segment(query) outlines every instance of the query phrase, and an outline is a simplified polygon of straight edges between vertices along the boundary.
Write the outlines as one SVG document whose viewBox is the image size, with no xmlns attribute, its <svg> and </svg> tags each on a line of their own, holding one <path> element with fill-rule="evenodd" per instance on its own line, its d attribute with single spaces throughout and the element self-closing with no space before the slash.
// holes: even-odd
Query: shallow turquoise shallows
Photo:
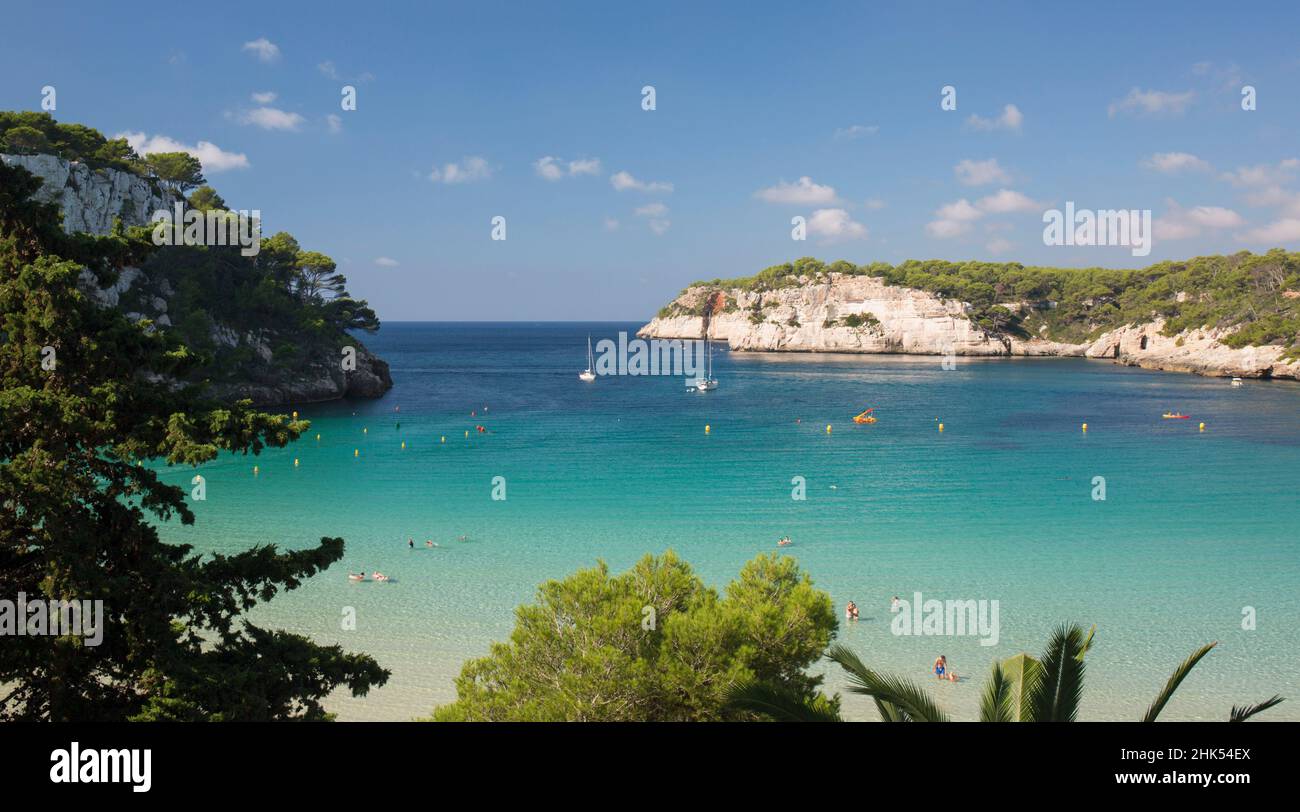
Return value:
<svg viewBox="0 0 1300 812">
<path fill-rule="evenodd" d="M 931 357 L 716 353 L 717 391 L 688 393 L 682 377 L 605 377 L 582 384 L 587 342 L 636 331 L 633 324 L 388 324 L 367 343 L 391 364 L 396 387 L 382 400 L 297 406 L 313 425 L 298 443 L 257 457 L 227 456 L 205 467 L 207 499 L 194 503 L 196 526 L 164 528 L 165 539 L 225 553 L 264 543 L 303 548 L 328 535 L 347 539 L 344 561 L 253 612 L 254 619 L 372 655 L 394 672 L 388 685 L 361 699 L 336 694 L 328 704 L 343 719 L 411 719 L 451 700 L 460 665 L 510 634 L 515 606 L 531 600 L 537 585 L 603 559 L 620 571 L 648 552 L 676 549 L 710 583 L 721 588 L 755 554 L 775 551 L 777 538 L 832 598 L 840 618 L 848 599 L 860 605 L 862 618 L 837 634 L 870 665 L 922 680 L 955 718 L 976 718 L 980 689 L 994 659 L 1041 650 L 1053 626 L 1067 620 L 1097 627 L 1081 717 L 1088 719 L 1137 719 L 1179 662 L 1204 642 L 1220 642 L 1183 685 L 1164 719 L 1223 719 L 1231 707 L 1282 694 L 1291 699 L 1261 718 L 1300 720 L 1300 534 L 1297 530 L 1300 459 L 1300 386 L 1153 372 L 1079 359 L 959 359 L 953 370 Z M 999 637 L 893 634 L 890 600 L 997 600 Z M 876 719 L 869 701 L 848 694 L 838 672 L 820 665 L 851 718 Z M 928 675 L 939 653 L 963 680 L 939 683 Z M 350 583 L 348 570 L 390 574 L 393 583 Z M 188 490 L 192 470 L 170 469 L 163 476 Z M 855 426 L 851 417 L 871 406 L 880 422 Z M 493 501 L 493 478 L 504 477 L 506 499 Z M 806 480 L 806 500 L 792 499 L 796 476 Z M 356 630 L 341 628 L 348 606 L 356 612 Z M 1191 414 L 1191 420 L 1162 420 L 1166 410 Z"/>
</svg>

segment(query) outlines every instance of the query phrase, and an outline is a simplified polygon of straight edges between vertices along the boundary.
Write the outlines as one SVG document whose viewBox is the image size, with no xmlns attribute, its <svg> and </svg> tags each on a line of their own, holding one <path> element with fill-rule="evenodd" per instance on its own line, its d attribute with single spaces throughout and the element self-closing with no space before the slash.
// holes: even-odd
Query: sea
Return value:
<svg viewBox="0 0 1300 812">
<path fill-rule="evenodd" d="M 363 698 L 337 691 L 326 704 L 342 720 L 412 720 L 455 698 L 454 679 L 464 663 L 510 635 L 516 606 L 532 601 L 540 584 L 603 561 L 620 572 L 646 554 L 674 550 L 719 591 L 759 552 L 789 554 L 834 601 L 840 624 L 836 637 L 873 668 L 916 680 L 956 719 L 977 719 L 980 692 L 993 663 L 1023 651 L 1037 655 L 1062 622 L 1095 628 L 1080 718 L 1136 721 L 1181 661 L 1204 643 L 1218 641 L 1161 716 L 1171 720 L 1226 720 L 1231 708 L 1280 694 L 1290 699 L 1259 719 L 1300 720 L 1300 385 L 1151 371 L 1077 358 L 985 358 L 733 352 L 714 346 L 715 391 L 691 391 L 682 375 L 608 376 L 581 383 L 588 342 L 634 335 L 641 323 L 389 323 L 363 341 L 390 364 L 395 387 L 383 398 L 288 406 L 312 423 L 299 442 L 253 456 L 227 454 L 201 468 L 207 498 L 192 502 L 197 522 L 161 526 L 164 540 L 226 554 L 264 544 L 303 549 L 330 535 L 347 540 L 342 562 L 251 611 L 252 621 L 374 656 L 393 677 Z M 996 629 L 900 628 L 891 601 L 975 601 L 998 609 Z M 837 665 L 814 664 L 850 720 L 877 720 L 871 700 L 851 693 Z M 175 467 L 161 476 L 189 491 L 194 469 Z M 960 680 L 939 682 L 930 670 L 941 653 Z M 348 581 L 349 570 L 391 575 L 389 583 Z M 851 418 L 870 407 L 878 422 L 859 426 Z M 843 619 L 850 599 L 861 609 L 858 621 Z"/>
</svg>

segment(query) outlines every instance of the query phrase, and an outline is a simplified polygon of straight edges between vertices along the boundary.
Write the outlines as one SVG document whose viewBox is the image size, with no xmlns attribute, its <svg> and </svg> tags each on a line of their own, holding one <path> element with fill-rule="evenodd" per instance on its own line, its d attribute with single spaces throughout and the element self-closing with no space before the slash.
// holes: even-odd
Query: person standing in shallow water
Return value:
<svg viewBox="0 0 1300 812">
<path fill-rule="evenodd" d="M 408 537 L 408 545 L 409 549 L 413 550 L 414 548 L 414 542 L 412 537 Z"/>
</svg>

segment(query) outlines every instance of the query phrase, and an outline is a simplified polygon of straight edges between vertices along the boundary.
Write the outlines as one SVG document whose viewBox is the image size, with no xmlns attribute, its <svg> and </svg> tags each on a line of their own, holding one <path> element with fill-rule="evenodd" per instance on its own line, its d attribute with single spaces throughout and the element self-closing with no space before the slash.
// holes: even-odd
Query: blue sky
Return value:
<svg viewBox="0 0 1300 812">
<path fill-rule="evenodd" d="M 1019 261 L 1028 264 L 1131 266 L 1210 253 L 1300 245 L 1300 14 L 1294 3 L 1090 3 L 517 3 L 227 4 L 215 8 L 168 4 L 127 14 L 109 4 L 8 4 L 0 44 L 0 109 L 39 109 L 42 86 L 57 88 L 57 117 L 153 144 L 207 145 L 207 177 L 233 208 L 260 209 L 268 232 L 283 229 L 338 260 L 354 290 L 387 319 L 646 319 L 693 279 L 744 275 L 803 255 L 860 262 L 929 258 Z M 1152 209 L 1157 221 L 1154 249 L 1144 260 L 1122 247 L 1044 246 L 1042 212 L 1070 201 L 1082 209 Z M 340 87 L 357 87 L 357 111 L 340 110 Z M 808 240 L 792 241 L 790 219 L 808 218 Z M 1241 110 L 1241 86 L 1256 87 L 1257 110 Z M 955 86 L 957 110 L 940 110 L 940 89 Z M 507 240 L 490 240 L 492 217 L 506 217 Z M 655 86 L 657 110 L 641 110 L 644 85 Z"/>
</svg>

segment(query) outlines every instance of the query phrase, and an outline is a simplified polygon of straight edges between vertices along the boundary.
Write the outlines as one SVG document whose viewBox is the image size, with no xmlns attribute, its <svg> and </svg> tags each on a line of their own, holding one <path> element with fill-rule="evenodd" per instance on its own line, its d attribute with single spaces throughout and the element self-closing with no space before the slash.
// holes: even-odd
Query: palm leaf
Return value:
<svg viewBox="0 0 1300 812">
<path fill-rule="evenodd" d="M 941 722 L 948 721 L 948 717 L 933 701 L 928 693 L 911 681 L 891 675 L 878 673 L 870 669 L 850 650 L 839 643 L 827 650 L 826 656 L 841 666 L 848 675 L 852 692 L 873 697 L 884 721 L 918 721 Z"/>
<path fill-rule="evenodd" d="M 1081 661 L 1092 646 L 1096 630 L 1096 624 L 1094 624 L 1087 633 L 1086 638 L 1083 643 L 1081 650 L 1078 656 Z"/>
<path fill-rule="evenodd" d="M 1012 685 L 998 663 L 994 663 L 991 675 L 981 699 L 980 719 L 984 722 L 1007 722 L 1014 721 L 1012 707 Z"/>
<path fill-rule="evenodd" d="M 1269 699 L 1255 705 L 1241 707 L 1233 706 L 1229 722 L 1242 722 L 1259 713 L 1275 706 L 1284 701 L 1281 696 L 1275 695 Z"/>
<path fill-rule="evenodd" d="M 1065 624 L 1055 629 L 1041 661 L 1040 672 L 1029 695 L 1030 717 L 1033 722 L 1066 722 L 1075 720 L 1082 694 L 1085 666 L 1081 655 L 1084 650 L 1085 634 L 1079 625 Z"/>
<path fill-rule="evenodd" d="M 820 695 L 813 696 L 782 686 L 777 686 L 751 681 L 732 684 L 724 694 L 724 705 L 727 709 L 753 712 L 782 722 L 839 722 L 843 720 L 833 705 Z"/>
<path fill-rule="evenodd" d="M 1213 648 L 1217 645 L 1217 641 L 1202 647 L 1187 658 L 1173 673 L 1164 687 L 1150 706 L 1142 720 L 1144 722 L 1154 722 L 1181 683 L 1200 660 Z"/>
<path fill-rule="evenodd" d="M 1029 701 L 1035 683 L 1041 670 L 1041 663 L 1035 658 L 1023 652 L 1006 659 L 999 666 L 1009 684 L 1010 721 L 1028 721 L 1032 717 Z"/>
</svg>

